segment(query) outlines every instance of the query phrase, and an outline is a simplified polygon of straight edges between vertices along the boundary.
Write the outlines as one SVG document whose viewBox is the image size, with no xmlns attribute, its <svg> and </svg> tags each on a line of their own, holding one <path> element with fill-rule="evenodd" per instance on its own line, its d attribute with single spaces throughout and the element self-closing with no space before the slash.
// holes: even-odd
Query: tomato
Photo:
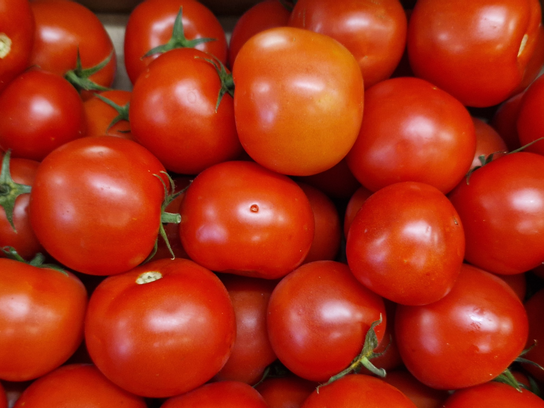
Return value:
<svg viewBox="0 0 544 408">
<path fill-rule="evenodd" d="M 412 305 L 422 305 L 437 301 L 446 295 L 452 288 L 460 271 L 464 256 L 465 241 L 463 227 L 459 216 L 450 201 L 438 189 L 427 184 L 415 182 L 400 182 L 388 186 L 376 192 L 365 201 L 353 220 L 348 233 L 346 244 L 346 255 L 349 267 L 357 280 L 378 294 L 397 303 Z"/>
<path fill-rule="evenodd" d="M 466 1 L 458 0 L 438 3 L 432 0 L 418 1 L 413 9 L 408 28 L 407 46 L 410 63 L 415 75 L 425 79 L 454 96 L 467 106 L 484 107 L 496 105 L 507 99 L 522 82 L 527 66 L 536 48 L 541 22 L 541 8 L 538 0 L 504 0 L 492 2 L 485 0 Z"/>
<path fill-rule="evenodd" d="M 221 382 L 207 384 L 197 389 L 182 395 L 170 398 L 161 405 L 161 408 L 184 408 L 188 407 L 211 408 L 269 408 L 261 395 L 253 388 L 247 384 L 241 382 L 231 381 L 223 381 Z"/>
<path fill-rule="evenodd" d="M 90 364 L 73 364 L 63 366 L 45 375 L 32 383 L 21 395 L 13 408 L 39 408 L 69 406 L 92 407 L 109 407 L 144 408 L 148 407 L 143 399 L 129 393 L 110 382 L 96 367 Z"/>
<path fill-rule="evenodd" d="M 28 0 L 1 0 L 0 6 L 0 92 L 4 89 L 9 82 L 25 70 L 29 66 L 30 56 L 33 49 L 35 25 L 34 18 Z"/>
<path fill-rule="evenodd" d="M 49 153 L 56 148 L 72 140 L 82 137 L 85 131 L 85 121 L 83 105 L 80 97 L 77 92 L 65 79 L 49 72 L 35 68 L 25 72 L 13 80 L 0 95 L 0 109 L 3 113 L 0 119 L 0 148 L 5 151 L 11 149 L 13 157 L 20 157 L 36 161 L 40 161 Z"/>
<path fill-rule="evenodd" d="M 310 30 L 327 35 L 339 41 L 354 55 L 361 69 L 366 88 L 390 77 L 399 63 L 405 49 L 407 29 L 407 17 L 400 0 L 383 0 L 376 2 L 363 2 L 356 0 L 345 1 L 327 0 L 297 0 L 290 17 L 289 25 Z"/>
<path fill-rule="evenodd" d="M 127 73 L 130 80 L 133 84 L 149 63 L 158 57 L 160 53 L 144 56 L 152 49 L 168 42 L 172 36 L 174 24 L 177 14 L 182 10 L 182 17 L 183 33 L 186 40 L 184 47 L 192 47 L 215 56 L 224 64 L 226 64 L 228 47 L 224 30 L 216 16 L 203 4 L 194 0 L 157 0 L 140 2 L 131 12 L 125 28 L 124 45 L 124 60 Z"/>
<path fill-rule="evenodd" d="M 514 291 L 517 295 L 520 300 L 524 301 L 528 292 L 527 289 L 527 279 L 525 273 L 519 273 L 521 274 L 506 275 L 500 274 L 496 275 L 507 283 Z"/>
<path fill-rule="evenodd" d="M 433 389 L 421 383 L 406 370 L 397 370 L 393 371 L 388 371 L 387 375 L 384 379 L 385 382 L 392 385 L 397 388 L 402 392 L 419 408 L 441 408 L 443 403 L 449 395 L 449 391 Z"/>
<path fill-rule="evenodd" d="M 514 90 L 513 95 L 521 93 L 539 76 L 544 65 L 544 27 L 541 22 L 539 29 L 534 52 L 526 67 L 523 79 L 516 90 Z"/>
<path fill-rule="evenodd" d="M 85 338 L 89 354 L 100 371 L 110 380 L 129 392 L 147 397 L 164 398 L 184 393 L 197 388 L 212 378 L 226 363 L 234 343 L 236 332 L 236 323 L 233 307 L 226 288 L 212 272 L 186 259 L 164 259 L 153 261 L 122 274 L 110 276 L 100 283 L 91 296 L 85 321 Z"/>
<path fill-rule="evenodd" d="M 102 92 L 86 100 L 83 104 L 85 112 L 86 124 L 85 136 L 102 136 L 106 135 L 132 139 L 132 135 L 130 129 L 130 124 L 128 120 L 128 108 L 132 93 L 130 91 L 122 90 L 111 90 Z"/>
<path fill-rule="evenodd" d="M 352 222 L 359 209 L 361 208 L 363 204 L 373 193 L 365 187 L 360 186 L 353 194 L 350 198 L 346 206 L 344 216 L 344 222 L 343 227 L 344 237 L 347 238 L 348 232 Z"/>
<path fill-rule="evenodd" d="M 239 51 L 233 69 L 233 77 L 236 88 L 234 95 L 234 109 L 239 138 L 246 152 L 258 163 L 280 173 L 299 176 L 316 174 L 331 168 L 343 159 L 355 141 L 361 124 L 364 100 L 364 88 L 362 76 L 356 60 L 348 50 L 335 40 L 325 35 L 298 28 L 288 27 L 278 27 L 266 30 L 251 37 Z"/>
<path fill-rule="evenodd" d="M 475 129 L 469 112 L 459 101 L 425 80 L 408 77 L 402 77 L 382 81 L 365 92 L 365 112 L 359 136 L 346 158 L 349 168 L 362 185 L 373 191 L 398 181 L 415 181 L 427 183 L 447 194 L 464 176 L 468 170 L 473 159 L 476 145 Z"/>
<path fill-rule="evenodd" d="M 217 164 L 205 170 L 198 175 L 186 192 L 180 208 L 181 221 L 180 226 L 180 237 L 184 248 L 192 260 L 216 272 L 224 272 L 269 279 L 281 278 L 301 264 L 310 249 L 314 234 L 314 216 L 308 199 L 300 187 L 286 176 L 274 172 L 252 162 L 234 161 Z"/>
<path fill-rule="evenodd" d="M 472 164 L 471 169 L 482 165 L 482 157 L 484 160 L 491 157 L 495 159 L 507 153 L 509 151 L 505 141 L 493 127 L 479 118 L 472 117 L 475 128 L 476 140 L 476 150 Z"/>
<path fill-rule="evenodd" d="M 476 406 L 484 408 L 509 408 L 513 407 L 524 408 L 540 408 L 544 407 L 544 401 L 540 398 L 531 392 L 522 388 L 518 390 L 509 385 L 498 382 L 491 382 L 484 384 L 457 391 L 450 396 L 445 402 L 443 408 L 462 408 Z"/>
<path fill-rule="evenodd" d="M 254 35 L 269 28 L 287 26 L 290 14 L 290 12 L 280 0 L 263 0 L 255 4 L 246 11 L 237 19 L 232 31 L 229 43 L 228 56 L 228 65 L 232 67 L 238 53 L 243 44 Z"/>
<path fill-rule="evenodd" d="M 523 350 L 528 336 L 528 318 L 522 303 L 515 293 L 504 281 L 490 273 L 465 263 L 454 287 L 445 297 L 436 302 L 422 306 L 398 305 L 395 320 L 395 334 L 400 354 L 406 367 L 419 381 L 432 388 L 450 390 L 478 385 L 494 379 L 510 366 Z"/>
<path fill-rule="evenodd" d="M 193 48 L 180 48 L 165 53 L 151 63 L 145 70 L 145 74 L 140 76 L 133 88 L 129 111 L 132 133 L 136 140 L 156 155 L 168 170 L 180 174 L 197 174 L 211 165 L 238 158 L 242 150 L 237 134 L 234 116 L 233 100 L 230 94 L 226 93 L 217 101 L 223 84 L 215 66 L 209 61 L 213 56 Z"/>
<path fill-rule="evenodd" d="M 542 118 L 541 112 L 544 106 L 544 77 L 539 77 L 530 85 L 521 98 L 519 105 L 519 109 L 516 122 L 516 127 L 521 146 L 524 146 L 537 140 L 544 137 L 544 122 Z M 538 153 L 544 156 L 544 141 L 538 141 L 525 148 L 524 151 Z"/>
<path fill-rule="evenodd" d="M 86 7 L 73 1 L 57 0 L 34 0 L 30 2 L 36 25 L 34 45 L 30 64 L 38 66 L 43 69 L 63 76 L 70 72 L 70 78 L 78 89 L 85 89 L 85 84 L 88 80 L 101 87 L 111 87 L 115 78 L 117 64 L 116 55 L 112 40 L 98 16 Z M 106 61 L 106 65 L 97 72 L 90 75 L 83 75 L 82 79 L 74 78 L 80 74 L 72 72 L 77 68 L 77 59 L 79 54 L 82 69 L 93 68 Z M 82 96 L 86 98 L 92 96 L 91 92 L 83 92 Z"/>
<path fill-rule="evenodd" d="M 353 374 L 344 377 L 328 385 L 321 387 L 310 395 L 302 405 L 301 408 L 319 408 L 323 407 L 332 408 L 359 408 L 363 406 L 369 408 L 380 408 L 384 407 L 393 408 L 417 408 L 404 393 L 381 379 L 372 376 L 360 374 Z"/>
<path fill-rule="evenodd" d="M 521 146 L 520 143 L 517 128 L 517 119 L 519 112 L 521 100 L 524 94 L 524 91 L 508 99 L 498 106 L 489 123 L 500 135 L 505 141 L 510 152 L 517 149 Z"/>
<path fill-rule="evenodd" d="M 160 178 L 165 169 L 155 156 L 136 142 L 112 136 L 82 138 L 61 146 L 46 157 L 39 166 L 30 196 L 30 221 L 36 235 L 47 252 L 62 264 L 79 272 L 97 275 L 108 275 L 128 271 L 145 260 L 154 247 L 161 222 L 161 208 L 165 195 L 165 188 Z"/>
<path fill-rule="evenodd" d="M 535 153 L 520 152 L 506 155 L 476 170 L 471 174 L 468 182 L 462 182 L 448 196 L 458 212 L 465 230 L 466 242 L 465 261 L 491 272 L 502 274 L 513 274 L 525 272 L 544 262 L 544 249 L 541 244 L 544 232 L 544 225 L 542 221 L 544 213 L 544 157 Z"/>
<path fill-rule="evenodd" d="M 294 374 L 311 381 L 324 382 L 345 369 L 361 354 L 366 335 L 372 323 L 384 319 L 375 328 L 378 343 L 383 337 L 387 319 L 382 298 L 357 282 L 346 264 L 333 261 L 315 261 L 301 266 L 283 278 L 275 288 L 269 300 L 267 325 L 271 345 L 279 360 Z"/>
<path fill-rule="evenodd" d="M 299 408 L 307 397 L 313 392 L 317 385 L 316 383 L 292 375 L 284 377 L 268 377 L 254 387 L 263 397 L 270 408 Z"/>
<path fill-rule="evenodd" d="M 266 368 L 276 360 L 276 356 L 270 344 L 266 324 L 268 301 L 276 283 L 275 281 L 225 274 L 220 277 L 228 292 L 233 305 L 236 318 L 236 340 L 227 363 L 223 367 L 213 378 L 217 381 L 237 381 L 246 383 L 251 385 L 255 384 L 261 379 Z"/>
<path fill-rule="evenodd" d="M 530 297 L 525 303 L 525 308 L 528 315 L 529 323 L 529 333 L 526 346 L 529 351 L 522 357 L 544 367 L 544 328 L 542 324 L 542 319 L 544 307 L 544 289 L 540 288 L 537 292 Z M 536 379 L 540 382 L 544 381 L 544 371 L 543 369 L 531 364 L 524 364 L 523 367 Z"/>
<path fill-rule="evenodd" d="M 71 273 L 32 265 L 10 259 L 2 258 L 0 262 L 1 267 L 0 304 L 0 379 L 11 381 L 24 381 L 37 378 L 60 366 L 72 355 L 82 341 L 84 316 L 87 304 L 87 293 L 82 283 Z"/>
</svg>

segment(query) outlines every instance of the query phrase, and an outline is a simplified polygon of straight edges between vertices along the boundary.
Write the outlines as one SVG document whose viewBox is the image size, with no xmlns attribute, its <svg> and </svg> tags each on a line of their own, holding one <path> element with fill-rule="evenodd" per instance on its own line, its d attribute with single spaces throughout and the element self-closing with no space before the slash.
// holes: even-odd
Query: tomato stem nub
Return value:
<svg viewBox="0 0 544 408">
<path fill-rule="evenodd" d="M 16 198 L 20 195 L 30 193 L 31 189 L 31 186 L 22 184 L 15 183 L 11 177 L 10 164 L 11 150 L 6 151 L 2 160 L 0 179 L 0 205 L 4 210 L 8 221 L 15 232 L 17 232 L 13 221 L 13 215 Z"/>
</svg>

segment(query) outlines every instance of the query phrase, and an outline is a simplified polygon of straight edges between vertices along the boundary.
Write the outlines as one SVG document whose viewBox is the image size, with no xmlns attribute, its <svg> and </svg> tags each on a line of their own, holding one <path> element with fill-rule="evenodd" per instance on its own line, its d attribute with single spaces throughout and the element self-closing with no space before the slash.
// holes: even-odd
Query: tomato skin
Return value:
<svg viewBox="0 0 544 408">
<path fill-rule="evenodd" d="M 315 261 L 301 266 L 283 278 L 273 291 L 269 302 L 267 323 L 269 336 L 272 347 L 281 362 L 294 374 L 311 381 L 324 382 L 348 367 L 353 360 L 361 353 L 367 332 L 373 322 L 378 321 L 381 314 L 383 321 L 374 328 L 379 342 L 383 337 L 387 320 L 383 299 L 357 282 L 345 264 L 333 261 Z"/>
<path fill-rule="evenodd" d="M 480 157 L 488 158 L 491 154 L 495 160 L 508 152 L 508 148 L 505 141 L 493 127 L 479 118 L 473 117 L 473 122 L 475 126 L 476 142 L 477 140 L 476 150 L 472 164 L 471 169 L 482 165 Z"/>
<path fill-rule="evenodd" d="M 407 371 L 402 369 L 398 369 L 400 370 L 388 371 L 384 381 L 392 385 L 397 388 L 407 396 L 419 408 L 441 408 L 443 403 L 449 395 L 448 391 L 434 389 L 425 385 L 420 382 Z"/>
<path fill-rule="evenodd" d="M 422 305 L 437 301 L 446 295 L 452 288 L 460 271 L 464 256 L 465 242 L 463 226 L 454 207 L 444 194 L 434 187 L 427 184 L 414 182 L 402 182 L 390 185 L 376 192 L 365 201 L 353 220 L 348 233 L 346 244 L 346 255 L 349 267 L 357 280 L 378 294 L 397 303 L 412 305 Z"/>
<path fill-rule="evenodd" d="M 539 77 L 532 83 L 524 93 L 519 103 L 519 109 L 516 122 L 516 128 L 520 143 L 523 146 L 535 141 L 540 138 L 544 137 L 544 122 L 541 116 L 542 109 L 544 105 L 544 78 Z M 524 151 L 533 152 L 544 156 L 544 141 L 538 141 L 525 148 Z"/>
<path fill-rule="evenodd" d="M 211 379 L 227 361 L 235 340 L 236 326 L 234 311 L 226 288 L 213 273 L 189 260 L 176 258 L 156 260 L 122 274 L 110 276 L 100 283 L 91 296 L 85 322 L 85 338 L 89 354 L 96 365 L 105 376 L 122 388 L 137 395 L 156 398 L 166 398 L 193 390 Z M 145 272 L 158 272 L 163 276 L 154 281 L 140 284 L 136 281 Z"/>
<path fill-rule="evenodd" d="M 364 87 L 361 72 L 353 55 L 342 45 L 330 37 L 304 29 L 289 27 L 277 27 L 260 32 L 249 39 L 240 50 L 233 68 L 233 77 L 236 88 L 234 99 L 234 109 L 239 138 L 248 155 L 263 166 L 280 173 L 297 176 L 306 176 L 325 171 L 341 161 L 354 143 L 361 124 L 364 100 Z"/>
<path fill-rule="evenodd" d="M 422 306 L 412 306 L 398 305 L 395 320 L 395 331 L 398 348 L 404 363 L 408 370 L 422 383 L 433 388 L 450 390 L 473 386 L 487 382 L 501 374 L 520 354 L 524 348 L 528 333 L 528 318 L 522 303 L 515 293 L 504 281 L 490 273 L 465 263 L 455 285 L 448 295 L 436 302 Z"/>
<path fill-rule="evenodd" d="M 164 199 L 164 187 L 158 177 L 166 170 L 156 157 L 136 142 L 111 136 L 78 139 L 62 146 L 48 155 L 40 164 L 30 196 L 30 221 L 36 235 L 48 253 L 62 264 L 79 272 L 97 275 L 109 275 L 127 271 L 144 261 L 154 247 L 161 220 L 161 206 Z"/>
<path fill-rule="evenodd" d="M 95 96 L 87 99 L 83 104 L 85 112 L 86 124 L 86 129 L 85 136 L 105 136 L 103 135 L 115 136 L 129 139 L 133 139 L 130 129 L 130 123 L 126 120 L 121 120 L 110 127 L 113 121 L 119 114 L 116 109 Z M 129 103 L 131 98 L 131 91 L 120 90 L 101 91 L 100 96 L 108 99 L 119 106 L 122 107 Z"/>
<path fill-rule="evenodd" d="M 148 407 L 143 399 L 129 393 L 110 382 L 93 364 L 70 364 L 58 368 L 33 382 L 21 395 L 13 408 L 39 408 L 68 406 L 112 408 L 122 406 L 128 408 L 144 408 Z"/>
<path fill-rule="evenodd" d="M 308 199 L 300 187 L 286 176 L 274 172 L 252 162 L 232 161 L 217 164 L 205 170 L 198 175 L 186 192 L 180 208 L 181 222 L 179 227 L 182 244 L 190 258 L 211 270 L 268 279 L 276 279 L 281 278 L 301 264 L 310 249 L 314 234 L 314 216 Z"/>
<path fill-rule="evenodd" d="M 471 174 L 468 183 L 462 181 L 448 196 L 459 214 L 465 230 L 466 242 L 465 261 L 491 272 L 502 274 L 513 274 L 525 272 L 541 264 L 544 259 L 544 249 L 541 244 L 544 231 L 542 220 L 544 216 L 544 180 L 541 175 L 544 171 L 544 157 L 535 153 L 521 152 L 506 155 L 478 169 Z"/>
<path fill-rule="evenodd" d="M 355 57 L 361 69 L 366 88 L 390 77 L 399 63 L 405 49 L 407 30 L 407 18 L 400 0 L 382 0 L 378 2 L 373 2 L 322 0 L 298 0 L 294 7 L 289 20 L 289 26 L 306 29 L 330 36 L 344 45 Z"/>
<path fill-rule="evenodd" d="M 506 143 L 509 151 L 513 151 L 521 147 L 517 129 L 517 118 L 519 113 L 521 101 L 524 94 L 524 91 L 506 100 L 498 107 L 489 123 L 500 135 Z"/>
<path fill-rule="evenodd" d="M 399 181 L 415 181 L 427 183 L 434 186 L 444 193 L 449 192 L 464 176 L 468 170 L 473 159 L 476 146 L 475 130 L 468 110 L 458 101 L 450 95 L 428 82 L 419 78 L 401 77 L 383 81 L 365 91 L 365 112 L 360 131 L 356 141 L 346 158 L 349 168 L 362 185 L 373 191 Z"/>
<path fill-rule="evenodd" d="M 352 222 L 359 209 L 361 208 L 363 204 L 373 193 L 364 186 L 360 186 L 353 194 L 348 201 L 345 211 L 344 217 L 343 230 L 344 236 L 346 239 Z"/>
<path fill-rule="evenodd" d="M 29 66 L 30 56 L 33 49 L 35 25 L 34 18 L 28 0 L 2 0 L 0 3 L 0 27 L 2 27 L 0 34 L 0 48 L 4 51 L 0 51 L 0 93 L 6 87 L 9 82 L 24 71 Z"/>
<path fill-rule="evenodd" d="M 530 349 L 524 356 L 525 359 L 532 361 L 543 367 L 544 365 L 544 329 L 541 323 L 544 309 L 544 289 L 541 288 L 525 302 L 525 308 L 527 312 L 529 321 L 529 333 L 526 346 L 526 349 Z M 531 374 L 536 380 L 540 382 L 544 381 L 544 374 L 543 370 L 531 364 L 524 364 L 523 368 Z"/>
<path fill-rule="evenodd" d="M 228 93 L 223 96 L 216 111 L 217 100 L 222 84 L 219 76 L 213 65 L 204 59 L 211 59 L 210 55 L 193 48 L 180 48 L 168 52 L 155 59 L 145 70 L 145 74 L 141 75 L 134 85 L 129 111 L 132 133 L 135 139 L 157 156 L 168 170 L 180 174 L 196 175 L 210 166 L 224 161 L 237 159 L 243 150 L 237 135 L 234 116 L 233 99 Z"/>
<path fill-rule="evenodd" d="M 0 265 L 2 270 L 0 289 L 0 324 L 2 328 L 0 338 L 0 379 L 10 381 L 23 381 L 35 379 L 58 367 L 68 359 L 78 347 L 83 338 L 83 324 L 87 301 L 87 293 L 82 282 L 69 272 L 65 274 L 56 270 L 45 268 L 40 268 L 9 259 L 1 258 Z"/>
<path fill-rule="evenodd" d="M 316 383 L 303 379 L 299 377 L 290 375 L 286 377 L 269 377 L 254 387 L 263 397 L 270 408 L 299 408 L 307 397 L 313 392 L 317 385 Z"/>
<path fill-rule="evenodd" d="M 486 107 L 495 105 L 507 99 L 521 83 L 528 63 L 534 52 L 540 27 L 541 15 L 540 3 L 536 0 L 503 0 L 499 2 L 491 2 L 484 0 L 470 2 L 458 1 L 442 2 L 439 6 L 432 0 L 418 1 L 412 12 L 408 29 L 408 53 L 411 66 L 416 76 L 426 79 L 454 96 L 467 106 Z"/>
<path fill-rule="evenodd" d="M 76 90 L 63 78 L 43 70 L 34 68 L 20 75 L 12 81 L 0 95 L 0 109 L 3 113 L 0 119 L 0 148 L 5 151 L 11 148 L 13 157 L 20 157 L 36 161 L 40 161 L 54 149 L 68 142 L 83 136 L 85 131 L 85 122 L 83 105 L 80 97 Z"/>
<path fill-rule="evenodd" d="M 202 38 L 212 38 L 216 40 L 199 44 L 195 48 L 215 56 L 224 64 L 226 64 L 228 48 L 225 33 L 218 19 L 206 6 L 195 0 L 157 0 L 140 2 L 131 12 L 126 27 L 124 41 L 124 55 L 125 65 L 130 81 L 134 84 L 149 63 L 160 55 L 156 54 L 142 58 L 151 49 L 167 42 L 171 37 L 175 18 L 181 7 L 183 11 L 182 19 L 185 37 L 190 40 Z"/>
</svg>

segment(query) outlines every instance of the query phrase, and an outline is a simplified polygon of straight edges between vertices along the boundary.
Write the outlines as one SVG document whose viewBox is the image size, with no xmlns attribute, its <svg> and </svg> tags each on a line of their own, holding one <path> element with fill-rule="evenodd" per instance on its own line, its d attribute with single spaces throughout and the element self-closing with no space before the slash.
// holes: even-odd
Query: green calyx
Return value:
<svg viewBox="0 0 544 408">
<path fill-rule="evenodd" d="M 129 112 L 130 102 L 122 106 L 119 105 L 107 98 L 102 95 L 97 93 L 95 96 L 102 101 L 114 109 L 115 109 L 118 114 L 111 122 L 106 130 L 109 131 L 114 125 L 123 120 L 129 122 Z"/>
<path fill-rule="evenodd" d="M 219 77 L 221 85 L 218 95 L 218 97 L 215 108 L 215 112 L 217 112 L 223 96 L 227 93 L 232 97 L 234 97 L 234 87 L 235 89 L 233 78 L 231 73 L 227 71 L 224 65 L 220 60 L 213 56 L 210 58 L 203 58 L 199 56 L 194 56 L 211 64 L 215 69 Z"/>
<path fill-rule="evenodd" d="M 109 56 L 97 65 L 93 67 L 84 69 L 81 62 L 79 47 L 77 51 L 76 68 L 65 73 L 65 77 L 80 93 L 82 90 L 91 91 L 106 91 L 111 89 L 95 83 L 89 77 L 104 68 L 110 61 L 113 56 L 113 50 L 109 55 Z"/>
<path fill-rule="evenodd" d="M 155 54 L 161 54 L 174 49 L 179 48 L 195 48 L 197 45 L 208 42 L 215 41 L 217 40 L 214 38 L 200 38 L 189 40 L 185 37 L 183 24 L 182 17 L 182 6 L 179 11 L 174 22 L 173 31 L 172 35 L 168 42 L 153 48 L 146 53 L 142 58 L 146 58 L 151 56 Z"/>
<path fill-rule="evenodd" d="M 4 155 L 2 162 L 0 177 L 0 205 L 4 210 L 8 221 L 15 232 L 17 232 L 13 221 L 13 215 L 16 198 L 23 194 L 28 194 L 31 190 L 31 186 L 14 182 L 11 176 L 10 167 L 10 162 L 11 152 L 9 149 Z"/>
<path fill-rule="evenodd" d="M 62 273 L 68 277 L 68 273 L 61 267 L 59 265 L 53 264 L 44 263 L 45 259 L 44 255 L 40 253 L 37 253 L 32 260 L 28 261 L 21 257 L 13 247 L 7 246 L 0 249 L 6 258 L 10 259 L 30 265 L 36 267 L 41 268 L 52 269 L 61 273 Z"/>
</svg>

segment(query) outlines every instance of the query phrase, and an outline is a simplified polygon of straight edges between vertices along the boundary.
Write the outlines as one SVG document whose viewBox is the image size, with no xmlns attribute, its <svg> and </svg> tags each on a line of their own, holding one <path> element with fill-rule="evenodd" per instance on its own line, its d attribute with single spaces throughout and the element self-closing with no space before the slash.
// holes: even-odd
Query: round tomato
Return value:
<svg viewBox="0 0 544 408">
<path fill-rule="evenodd" d="M 517 129 L 517 118 L 519 113 L 520 105 L 524 92 L 522 92 L 506 100 L 498 107 L 490 120 L 489 124 L 496 130 L 506 143 L 509 151 L 513 151 L 521 147 Z"/>
<path fill-rule="evenodd" d="M 520 143 L 523 146 L 533 143 L 527 147 L 523 150 L 538 153 L 544 156 L 544 141 L 538 141 L 536 140 L 544 137 L 544 121 L 541 114 L 544 107 L 544 75 L 534 81 L 524 93 L 519 103 L 519 109 L 516 122 L 516 128 Z"/>
<path fill-rule="evenodd" d="M 233 307 L 226 289 L 217 276 L 207 269 L 187 259 L 161 259 L 145 264 L 125 273 L 107 277 L 94 291 L 91 296 L 85 321 L 85 339 L 89 353 L 94 363 L 107 378 L 129 392 L 147 397 L 164 398 L 188 392 L 206 383 L 224 366 L 231 352 L 236 334 L 236 322 Z"/>
<path fill-rule="evenodd" d="M 331 37 L 304 29 L 289 27 L 279 27 L 266 30 L 251 37 L 240 50 L 233 68 L 233 77 L 236 88 L 234 95 L 234 109 L 239 138 L 246 152 L 258 163 L 277 172 L 290 175 L 310 175 L 325 171 L 341 161 L 355 142 L 362 120 L 364 97 L 364 88 L 362 76 L 356 60 L 347 49 Z"/>
</svg>

